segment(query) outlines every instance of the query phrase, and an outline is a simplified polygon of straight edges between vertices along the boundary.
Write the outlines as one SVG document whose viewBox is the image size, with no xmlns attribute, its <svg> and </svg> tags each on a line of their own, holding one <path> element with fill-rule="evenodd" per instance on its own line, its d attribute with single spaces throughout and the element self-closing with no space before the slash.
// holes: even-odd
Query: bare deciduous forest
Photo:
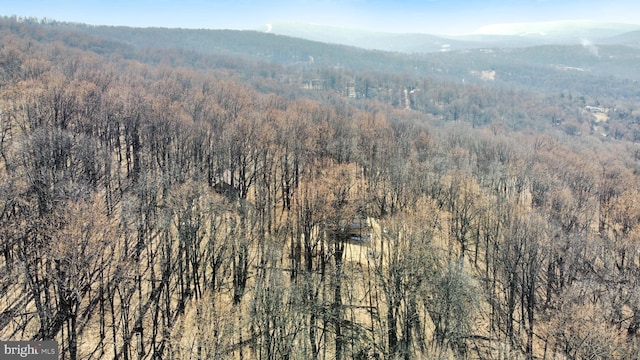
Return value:
<svg viewBox="0 0 640 360">
<path fill-rule="evenodd" d="M 325 54 L 345 55 L 341 64 L 317 65 L 293 39 L 272 36 L 271 53 L 241 56 L 232 51 L 145 46 L 107 38 L 106 30 L 4 17 L 0 23 L 0 338 L 18 340 L 57 339 L 63 359 L 631 359 L 640 357 L 640 111 L 636 83 L 613 77 L 556 78 L 580 84 L 568 91 L 540 91 L 554 76 L 520 74 L 522 86 L 477 81 L 457 82 L 440 75 L 411 75 L 404 70 L 411 57 L 327 46 Z M 274 59 L 296 54 L 288 64 Z M 252 33 L 237 32 L 238 44 Z M 374 63 L 388 61 L 389 72 Z"/>
</svg>

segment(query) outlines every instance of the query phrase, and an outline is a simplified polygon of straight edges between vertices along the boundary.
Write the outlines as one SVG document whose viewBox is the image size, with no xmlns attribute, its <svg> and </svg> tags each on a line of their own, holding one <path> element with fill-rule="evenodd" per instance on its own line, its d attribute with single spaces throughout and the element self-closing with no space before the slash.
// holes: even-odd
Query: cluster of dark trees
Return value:
<svg viewBox="0 0 640 360">
<path fill-rule="evenodd" d="M 468 85 L 391 73 L 281 65 L 224 57 L 171 50 L 131 47 L 48 24 L 5 18 L 0 22 L 0 332 L 2 339 L 54 339 L 60 341 L 61 358 L 407 359 L 420 358 L 542 359 L 633 358 L 640 356 L 640 180 L 640 149 L 631 135 L 638 123 L 637 99 L 601 99 L 597 106 L 618 105 L 607 126 L 617 126 L 620 136 L 591 135 L 592 118 L 582 110 L 592 99 L 579 94 L 537 94 L 494 86 Z M 365 242 L 351 240 L 345 224 L 367 218 L 372 236 Z M 327 78 L 337 76 L 332 85 L 310 90 L 304 86 L 310 78 Z M 352 83 L 360 96 L 351 99 L 343 90 Z"/>
</svg>

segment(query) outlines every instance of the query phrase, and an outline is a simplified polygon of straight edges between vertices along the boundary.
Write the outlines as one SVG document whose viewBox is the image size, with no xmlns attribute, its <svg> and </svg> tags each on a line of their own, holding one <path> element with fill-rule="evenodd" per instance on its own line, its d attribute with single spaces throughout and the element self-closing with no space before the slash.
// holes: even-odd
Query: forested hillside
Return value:
<svg viewBox="0 0 640 360">
<path fill-rule="evenodd" d="M 257 44 L 242 53 L 228 47 L 201 49 L 129 42 L 73 25 L 2 17 L 0 27 L 0 338 L 10 340 L 57 339 L 64 359 L 631 359 L 640 357 L 640 99 L 635 80 L 610 72 L 598 74 L 535 65 L 535 59 L 522 67 L 505 54 L 491 69 L 485 53 L 424 55 L 424 61 L 451 66 L 416 73 L 417 57 L 326 45 L 270 35 L 269 47 L 289 60 L 270 59 Z M 250 39 L 267 35 L 230 31 L 227 35 Z M 181 38 L 181 30 L 164 30 L 167 36 Z M 514 80 L 499 79 L 509 66 Z M 519 49 L 527 58 L 541 49 Z M 607 57 L 609 69 L 625 67 Z M 317 61 L 323 53 L 332 55 L 330 63 Z M 120 29 L 144 37 L 142 29 Z M 556 70 L 543 76 L 534 69 Z"/>
</svg>

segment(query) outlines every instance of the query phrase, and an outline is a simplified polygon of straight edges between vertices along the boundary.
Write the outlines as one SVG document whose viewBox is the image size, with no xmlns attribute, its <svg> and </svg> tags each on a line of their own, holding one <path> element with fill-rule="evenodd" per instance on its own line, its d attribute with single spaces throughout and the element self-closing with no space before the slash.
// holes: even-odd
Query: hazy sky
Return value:
<svg viewBox="0 0 640 360">
<path fill-rule="evenodd" d="M 636 0 L 408 0 L 181 0 L 0 0 L 0 14 L 43 17 L 59 20 L 104 25 L 114 25 L 225 29 L 257 29 L 265 24 L 278 21 L 297 22 L 394 32 L 408 32 L 442 34 L 459 34 L 472 32 L 481 26 L 496 23 L 529 22 L 578 19 L 611 22 L 640 23 L 640 2 Z"/>
</svg>

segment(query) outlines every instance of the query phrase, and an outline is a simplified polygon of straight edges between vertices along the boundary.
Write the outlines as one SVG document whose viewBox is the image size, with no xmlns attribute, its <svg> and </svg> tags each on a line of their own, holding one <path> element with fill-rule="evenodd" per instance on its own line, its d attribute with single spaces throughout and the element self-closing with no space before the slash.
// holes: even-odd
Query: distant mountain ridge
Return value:
<svg viewBox="0 0 640 360">
<path fill-rule="evenodd" d="M 321 42 L 354 46 L 367 49 L 409 53 L 425 53 L 484 48 L 515 48 L 554 44 L 580 44 L 587 40 L 592 43 L 615 45 L 638 45 L 640 36 L 632 34 L 640 29 L 640 25 L 575 20 L 532 23 L 497 24 L 484 26 L 472 34 L 460 35 L 440 35 L 409 33 L 390 33 L 299 23 L 280 22 L 270 23 L 256 30 Z"/>
<path fill-rule="evenodd" d="M 640 47 L 616 44 L 620 42 L 631 43 L 640 37 L 640 32 L 629 32 L 595 42 L 585 40 L 571 44 L 537 44 L 538 40 L 521 36 L 494 35 L 488 36 L 476 34 L 451 39 L 446 37 L 415 34 L 386 34 L 388 41 L 395 41 L 396 49 L 403 45 L 402 41 L 421 41 L 423 51 L 412 52 L 369 50 L 358 47 L 310 40 L 277 34 L 277 26 L 272 26 L 270 32 L 226 30 L 114 27 L 50 22 L 36 23 L 48 32 L 39 31 L 37 26 L 25 27 L 35 39 L 47 33 L 56 34 L 63 43 L 99 54 L 118 53 L 124 57 L 154 64 L 172 62 L 174 58 L 189 59 L 188 63 L 176 64 L 188 67 L 199 66 L 236 70 L 250 68 L 263 70 L 272 65 L 267 72 L 275 78 L 284 69 L 296 69 L 305 77 L 317 78 L 321 74 L 331 81 L 356 74 L 377 77 L 392 74 L 469 84 L 479 83 L 485 85 L 494 84 L 544 93 L 576 93 L 622 97 L 638 96 L 637 83 L 640 79 Z M 346 31 L 353 36 L 368 34 Z M 244 71 L 244 75 L 252 79 L 254 74 Z M 425 50 L 430 46 L 436 50 L 429 52 Z M 339 36 L 342 30 L 334 28 Z M 613 45 L 602 43 L 609 40 Z"/>
<path fill-rule="evenodd" d="M 632 31 L 617 35 L 610 38 L 606 39 L 602 42 L 603 44 L 626 45 L 624 46 L 640 47 L 640 30 L 635 30 L 637 31 Z"/>
<path fill-rule="evenodd" d="M 511 35 L 533 37 L 543 36 L 555 39 L 560 39 L 578 37 L 590 37 L 598 39 L 615 36 L 629 31 L 640 30 L 640 25 L 621 23 L 613 23 L 599 22 L 587 20 L 566 20 L 564 21 L 553 21 L 522 23 L 511 23 L 495 24 L 484 26 L 475 31 L 474 34 L 497 35 Z"/>
</svg>

